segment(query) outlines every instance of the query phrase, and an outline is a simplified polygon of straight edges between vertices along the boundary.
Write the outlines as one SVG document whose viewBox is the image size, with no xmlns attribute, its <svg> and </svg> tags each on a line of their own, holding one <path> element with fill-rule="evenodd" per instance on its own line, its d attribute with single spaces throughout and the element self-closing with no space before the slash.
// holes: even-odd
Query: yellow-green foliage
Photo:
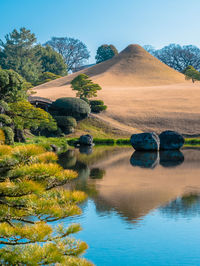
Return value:
<svg viewBox="0 0 200 266">
<path fill-rule="evenodd" d="M 31 225 L 25 225 L 21 223 L 13 223 L 14 226 L 12 226 L 4 222 L 0 224 L 0 233 L 1 237 L 3 235 L 7 238 L 12 238 L 19 237 L 23 238 L 28 239 L 31 241 L 41 241 L 46 237 L 50 236 L 52 232 L 52 230 L 51 226 L 50 226 L 44 222 L 36 222 L 35 224 Z M 33 233 L 34 231 L 34 235 Z"/>
<path fill-rule="evenodd" d="M 73 242 L 63 240 L 59 242 L 58 241 L 46 243 L 42 246 L 38 244 L 32 244 L 25 246 L 21 245 L 16 247 L 3 248 L 0 250 L 0 254 L 1 262 L 7 261 L 11 265 L 45 265 L 68 266 L 90 266 L 93 264 L 84 259 L 74 256 L 74 254 L 77 254 L 77 251 L 83 251 L 87 248 L 87 244 L 83 242 L 79 241 Z M 73 245 L 73 251 L 70 255 L 71 248 L 67 248 L 70 244 Z"/>
<path fill-rule="evenodd" d="M 56 162 L 58 159 L 58 157 L 55 153 L 51 152 L 47 152 L 42 154 L 41 154 L 36 157 L 36 160 L 41 163 L 49 163 Z"/>
<path fill-rule="evenodd" d="M 5 144 L 5 134 L 3 130 L 1 128 L 0 130 L 0 145 Z"/>
<path fill-rule="evenodd" d="M 23 182 L 19 181 L 15 182 L 12 182 L 8 179 L 1 183 L 0 184 L 0 195 L 4 195 L 8 197 L 11 196 L 19 197 L 21 196 L 30 194 L 35 193 L 41 193 L 45 188 L 40 183 L 34 182 L 31 180 L 24 180 Z"/>
<path fill-rule="evenodd" d="M 72 170 L 63 170 L 62 167 L 57 164 L 51 163 L 34 163 L 36 164 L 29 165 L 25 165 L 17 168 L 10 171 L 9 176 L 11 179 L 16 178 L 25 178 L 31 180 L 37 181 L 38 180 L 42 182 L 43 181 L 48 181 L 52 184 L 57 181 L 67 181 L 69 180 L 77 177 L 77 173 Z"/>
<path fill-rule="evenodd" d="M 79 256 L 87 249 L 87 244 L 70 237 L 73 234 L 81 230 L 80 225 L 76 224 L 69 225 L 66 229 L 60 225 L 56 228 L 50 225 L 50 222 L 56 221 L 63 218 L 80 214 L 81 210 L 77 205 L 85 200 L 86 196 L 84 192 L 76 191 L 69 191 L 65 189 L 57 189 L 55 187 L 65 183 L 70 180 L 77 177 L 77 173 L 71 170 L 65 170 L 55 162 L 58 160 L 57 155 L 51 152 L 47 152 L 41 146 L 33 145 L 25 145 L 12 148 L 5 145 L 0 145 L 0 165 L 4 170 L 1 175 L 0 186 L 0 198 L 1 202 L 0 215 L 0 245 L 4 245 L 0 250 L 0 265 L 93 265 Z"/>
<path fill-rule="evenodd" d="M 45 149 L 42 147 L 38 145 L 30 144 L 28 145 L 18 146 L 14 147 L 14 149 L 12 151 L 13 156 L 16 158 L 20 160 L 26 160 L 31 158 L 29 157 L 35 156 L 41 154 L 45 152 Z"/>
<path fill-rule="evenodd" d="M 12 148 L 10 146 L 6 145 L 0 145 L 0 156 L 5 155 L 10 155 L 12 151 Z"/>
<path fill-rule="evenodd" d="M 9 106 L 12 113 L 13 111 L 13 121 L 16 127 L 22 129 L 26 128 L 28 129 L 32 128 L 33 129 L 40 127 L 41 128 L 47 128 L 52 130 L 56 130 L 57 129 L 57 125 L 51 115 L 42 109 L 38 108 L 36 108 L 27 101 L 18 101 L 20 102 L 11 103 Z"/>
</svg>

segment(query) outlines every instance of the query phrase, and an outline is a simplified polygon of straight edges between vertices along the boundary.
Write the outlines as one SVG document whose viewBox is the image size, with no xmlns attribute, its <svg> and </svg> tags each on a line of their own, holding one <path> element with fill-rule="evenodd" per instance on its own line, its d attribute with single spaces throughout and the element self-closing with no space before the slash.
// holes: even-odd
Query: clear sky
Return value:
<svg viewBox="0 0 200 266">
<path fill-rule="evenodd" d="M 91 52 L 91 57 L 90 62 L 93 62 L 96 51 L 99 45 L 106 43 L 115 45 L 119 51 L 123 49 L 128 45 L 132 43 L 137 43 L 141 45 L 150 44 L 157 48 L 159 48 L 170 43 L 189 44 L 193 44 L 200 47 L 200 0 L 0 0 L 0 39 L 15 28 L 26 27 L 36 34 L 39 43 L 43 43 L 48 40 L 53 36 L 59 37 L 64 36 L 78 38 L 86 44 Z"/>
</svg>

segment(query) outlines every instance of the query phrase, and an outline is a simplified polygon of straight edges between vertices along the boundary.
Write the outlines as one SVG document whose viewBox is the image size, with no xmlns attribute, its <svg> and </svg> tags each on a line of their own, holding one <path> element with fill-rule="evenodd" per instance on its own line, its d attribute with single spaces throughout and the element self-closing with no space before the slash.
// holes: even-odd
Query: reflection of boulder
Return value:
<svg viewBox="0 0 200 266">
<path fill-rule="evenodd" d="M 178 150 L 182 147 L 184 143 L 184 139 L 182 135 L 177 132 L 173 131 L 164 131 L 159 135 L 160 141 L 160 149 L 163 150 Z"/>
<path fill-rule="evenodd" d="M 136 151 L 155 151 L 159 150 L 160 142 L 159 138 L 157 134 L 153 132 L 149 132 L 151 133 L 146 133 L 134 134 L 131 136 L 131 140 L 130 140 L 133 147 Z"/>
<path fill-rule="evenodd" d="M 60 154 L 59 157 L 59 163 L 64 169 L 73 168 L 75 165 L 77 160 L 75 155 L 75 151 L 73 150 L 68 150 L 65 152 Z"/>
<path fill-rule="evenodd" d="M 83 180 L 87 181 L 87 179 L 88 179 L 90 175 L 90 170 L 89 168 L 86 164 L 79 162 L 78 161 L 74 170 L 76 170 L 78 173 L 78 180 L 84 181 Z"/>
<path fill-rule="evenodd" d="M 89 155 L 90 154 L 91 154 L 93 150 L 93 146 L 81 145 L 80 145 L 79 149 L 80 153 Z"/>
<path fill-rule="evenodd" d="M 155 168 L 159 162 L 159 153 L 157 152 L 149 152 L 135 151 L 132 155 L 130 159 L 130 162 L 132 166 L 138 166 L 144 168 Z"/>
<path fill-rule="evenodd" d="M 90 178 L 93 179 L 102 179 L 105 173 L 105 170 L 98 168 L 92 168 L 90 174 Z"/>
<path fill-rule="evenodd" d="M 167 150 L 165 151 L 160 151 L 160 164 L 164 167 L 174 167 L 179 165 L 183 163 L 184 161 L 184 157 L 183 153 L 178 150 Z"/>
</svg>

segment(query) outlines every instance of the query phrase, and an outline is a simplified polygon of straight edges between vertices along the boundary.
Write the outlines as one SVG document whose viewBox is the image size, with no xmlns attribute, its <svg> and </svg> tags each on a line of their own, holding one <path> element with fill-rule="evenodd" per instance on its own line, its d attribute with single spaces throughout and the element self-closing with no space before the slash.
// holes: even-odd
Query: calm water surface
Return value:
<svg viewBox="0 0 200 266">
<path fill-rule="evenodd" d="M 63 220 L 66 225 L 70 222 L 79 222 L 84 229 L 75 237 L 88 242 L 89 248 L 85 257 L 97 265 L 189 265 L 200 265 L 200 149 L 185 149 L 180 152 L 142 153 L 134 153 L 131 148 L 97 147 L 92 151 L 68 151 L 60 156 L 60 164 L 65 168 L 76 169 L 79 173 L 79 178 L 70 185 L 70 189 L 77 189 L 85 191 L 89 196 L 87 201 L 81 206 L 83 211 L 81 216 Z"/>
</svg>

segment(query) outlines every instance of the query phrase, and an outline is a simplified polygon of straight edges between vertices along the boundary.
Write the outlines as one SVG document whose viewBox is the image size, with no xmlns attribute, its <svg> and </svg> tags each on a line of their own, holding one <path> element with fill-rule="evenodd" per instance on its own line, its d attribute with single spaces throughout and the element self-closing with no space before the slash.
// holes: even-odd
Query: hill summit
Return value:
<svg viewBox="0 0 200 266">
<path fill-rule="evenodd" d="M 38 86 L 41 87 L 45 87 L 50 85 L 61 86 L 69 84 L 74 77 L 81 73 L 84 73 L 92 78 L 93 81 L 98 82 L 102 86 L 144 86 L 165 85 L 185 82 L 184 75 L 176 71 L 160 61 L 149 53 L 143 48 L 140 46 L 135 44 L 131 44 L 118 54 L 111 59 L 101 63 L 67 76 L 43 85 Z"/>
</svg>

